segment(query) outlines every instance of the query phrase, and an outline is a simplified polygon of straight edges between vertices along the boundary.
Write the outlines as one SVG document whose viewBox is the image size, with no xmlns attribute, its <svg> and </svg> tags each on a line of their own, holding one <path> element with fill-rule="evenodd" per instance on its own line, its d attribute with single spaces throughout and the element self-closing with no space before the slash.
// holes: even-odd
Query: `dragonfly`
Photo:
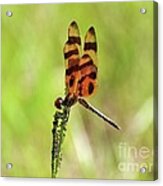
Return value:
<svg viewBox="0 0 163 186">
<path fill-rule="evenodd" d="M 86 97 L 93 95 L 97 87 L 97 76 L 98 72 L 97 61 L 97 45 L 95 29 L 92 25 L 86 33 L 84 40 L 84 46 L 82 51 L 81 42 L 79 28 L 76 21 L 72 21 L 68 28 L 68 38 L 64 45 L 64 50 L 63 48 L 66 71 L 65 69 L 65 75 L 66 93 L 64 98 L 58 97 L 55 101 L 55 108 L 60 109 L 65 106 L 68 108 L 70 108 L 78 102 L 81 105 L 88 110 L 92 112 L 102 119 L 108 124 L 118 130 L 122 128 L 114 121 L 110 118 L 105 115 L 85 100 Z"/>
</svg>

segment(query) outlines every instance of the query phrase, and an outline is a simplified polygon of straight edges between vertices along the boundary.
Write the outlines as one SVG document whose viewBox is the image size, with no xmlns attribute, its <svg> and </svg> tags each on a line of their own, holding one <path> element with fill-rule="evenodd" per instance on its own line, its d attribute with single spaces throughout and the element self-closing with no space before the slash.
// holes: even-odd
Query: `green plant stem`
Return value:
<svg viewBox="0 0 163 186">
<path fill-rule="evenodd" d="M 51 174 L 52 178 L 56 178 L 58 171 L 59 168 L 61 164 L 62 158 L 62 146 L 63 142 L 66 132 L 66 125 L 68 121 L 69 118 L 70 108 L 66 106 L 63 106 L 61 110 L 56 111 L 56 113 L 54 115 L 53 127 L 52 132 L 53 139 L 52 143 L 51 160 Z"/>
</svg>

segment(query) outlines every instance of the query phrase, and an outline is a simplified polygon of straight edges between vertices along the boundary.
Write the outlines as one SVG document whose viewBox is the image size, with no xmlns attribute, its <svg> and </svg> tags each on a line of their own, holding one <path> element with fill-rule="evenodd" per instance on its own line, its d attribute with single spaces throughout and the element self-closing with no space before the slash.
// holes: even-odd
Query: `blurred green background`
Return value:
<svg viewBox="0 0 163 186">
<path fill-rule="evenodd" d="M 55 110 L 53 103 L 58 96 L 64 96 L 64 70 L 63 47 L 67 37 L 67 28 L 71 21 L 75 20 L 79 26 L 82 40 L 89 26 L 94 26 L 96 31 L 98 44 L 98 87 L 95 95 L 89 98 L 88 101 L 114 120 L 122 127 L 122 131 L 120 132 L 113 129 L 100 119 L 77 104 L 72 108 L 70 118 L 68 124 L 66 137 L 63 146 L 63 160 L 58 176 L 64 178 L 87 178 L 110 179 L 130 179 L 151 180 L 154 178 L 153 171 L 153 117 L 153 2 L 128 2 L 124 3 L 97 3 L 67 4 L 18 5 L 5 5 L 1 6 L 2 22 L 2 138 L 2 176 L 30 177 L 51 177 L 50 169 L 52 136 L 51 132 L 53 117 Z M 142 147 L 146 148 L 148 156 L 142 157 L 140 151 Z M 12 162 L 14 167 L 10 170 L 6 170 L 6 163 Z M 139 170 L 141 166 L 147 167 L 147 173 L 141 174 Z M 10 9 L 13 13 L 13 17 L 6 17 L 6 11 Z M 140 14 L 139 9 L 143 7 L 147 9 L 147 14 Z"/>
</svg>

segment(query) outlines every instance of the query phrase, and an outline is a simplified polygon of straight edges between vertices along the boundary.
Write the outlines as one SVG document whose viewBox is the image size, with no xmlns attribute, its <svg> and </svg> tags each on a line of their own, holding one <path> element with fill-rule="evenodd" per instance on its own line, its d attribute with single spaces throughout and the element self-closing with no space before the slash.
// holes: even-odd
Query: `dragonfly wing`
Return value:
<svg viewBox="0 0 163 186">
<path fill-rule="evenodd" d="M 80 73 L 78 69 L 79 67 L 80 58 L 81 44 L 81 40 L 78 26 L 76 22 L 74 21 L 69 25 L 68 32 L 68 39 L 64 47 L 64 55 L 66 70 L 65 74 L 66 90 L 66 94 L 76 94 L 77 90 L 78 79 L 80 78 Z"/>
<path fill-rule="evenodd" d="M 84 97 L 85 97 L 89 96 L 93 94 L 96 88 L 97 70 L 97 46 L 95 30 L 93 27 L 90 27 L 86 34 L 84 44 L 84 52 L 82 58 L 80 59 L 80 63 L 79 67 L 80 71 L 80 78 L 78 81 L 78 92 L 79 96 Z"/>
</svg>

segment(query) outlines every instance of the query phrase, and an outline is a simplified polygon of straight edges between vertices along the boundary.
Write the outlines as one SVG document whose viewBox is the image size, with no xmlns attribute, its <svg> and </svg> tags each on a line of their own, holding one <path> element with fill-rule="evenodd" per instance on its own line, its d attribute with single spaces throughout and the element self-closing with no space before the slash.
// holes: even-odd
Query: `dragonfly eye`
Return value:
<svg viewBox="0 0 163 186">
<path fill-rule="evenodd" d="M 56 99 L 54 103 L 55 107 L 59 109 L 63 108 L 62 107 L 63 99 L 60 97 Z"/>
</svg>

